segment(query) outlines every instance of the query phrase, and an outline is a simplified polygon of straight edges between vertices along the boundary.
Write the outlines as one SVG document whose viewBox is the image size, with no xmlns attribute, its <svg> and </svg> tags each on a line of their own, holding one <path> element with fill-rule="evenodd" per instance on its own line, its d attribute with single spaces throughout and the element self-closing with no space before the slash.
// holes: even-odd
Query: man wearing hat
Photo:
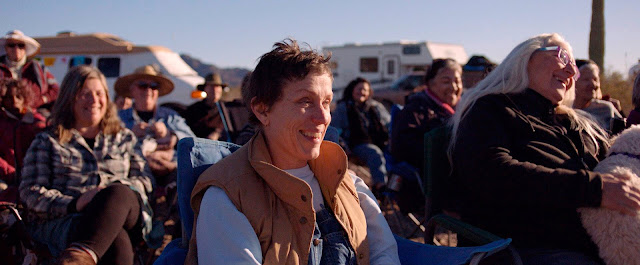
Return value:
<svg viewBox="0 0 640 265">
<path fill-rule="evenodd" d="M 156 177 L 161 177 L 173 172 L 176 167 L 173 150 L 178 140 L 187 137 L 194 137 L 193 133 L 182 117 L 175 111 L 169 108 L 157 106 L 158 97 L 169 94 L 174 88 L 173 82 L 164 76 L 152 65 L 146 65 L 136 69 L 133 73 L 118 78 L 114 86 L 116 94 L 132 98 L 134 102 L 132 107 L 118 112 L 120 118 L 127 128 L 131 129 L 141 142 L 157 143 L 157 147 L 148 149 L 143 146 L 144 154 L 152 171 Z"/>
<path fill-rule="evenodd" d="M 54 76 L 44 67 L 32 58 L 40 51 L 40 45 L 37 41 L 18 30 L 12 30 L 0 39 L 0 78 L 9 78 L 17 80 L 21 79 L 28 82 L 28 86 L 33 90 L 34 99 L 30 106 L 36 109 L 55 100 L 58 94 L 59 86 Z"/>
<path fill-rule="evenodd" d="M 202 100 L 191 105 L 185 110 L 184 114 L 187 123 L 194 132 L 197 137 L 206 138 L 216 140 L 225 140 L 229 141 L 227 132 L 225 130 L 224 124 L 220 113 L 223 112 L 227 126 L 231 124 L 227 118 L 229 117 L 227 109 L 220 100 L 222 96 L 223 89 L 229 85 L 222 82 L 220 75 L 212 72 L 205 77 L 205 83 L 198 85 L 196 89 L 206 92 L 206 97 Z"/>
</svg>

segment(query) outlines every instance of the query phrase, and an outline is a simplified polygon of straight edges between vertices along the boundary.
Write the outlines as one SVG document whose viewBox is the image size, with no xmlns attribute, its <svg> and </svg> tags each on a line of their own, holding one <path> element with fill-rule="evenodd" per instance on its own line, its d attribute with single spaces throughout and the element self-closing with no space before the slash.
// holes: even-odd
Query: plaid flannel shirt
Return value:
<svg viewBox="0 0 640 265">
<path fill-rule="evenodd" d="M 77 131 L 72 129 L 73 135 L 68 143 L 61 145 L 51 131 L 46 131 L 37 135 L 26 154 L 19 188 L 21 200 L 29 212 L 28 216 L 31 221 L 49 220 L 67 215 L 68 204 L 75 198 L 79 198 L 84 192 L 100 185 L 105 186 L 112 183 L 117 182 L 130 186 L 140 194 L 144 202 L 143 215 L 146 227 L 151 222 L 152 212 L 148 205 L 148 198 L 152 193 L 154 181 L 151 173 L 143 157 L 135 135 L 129 130 L 124 128 L 115 135 L 106 135 L 99 133 L 96 138 L 93 148 L 89 147 L 84 139 Z"/>
</svg>

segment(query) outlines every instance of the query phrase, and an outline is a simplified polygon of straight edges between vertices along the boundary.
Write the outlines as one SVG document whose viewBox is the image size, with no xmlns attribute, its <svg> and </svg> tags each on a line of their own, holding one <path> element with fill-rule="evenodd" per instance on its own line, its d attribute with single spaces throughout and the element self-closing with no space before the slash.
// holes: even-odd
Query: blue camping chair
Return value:
<svg viewBox="0 0 640 265">
<path fill-rule="evenodd" d="M 178 205 L 182 222 L 182 238 L 175 239 L 167 245 L 159 258 L 155 261 L 153 265 L 183 265 L 187 254 L 189 242 L 193 228 L 194 214 L 190 206 L 190 198 L 191 192 L 199 176 L 209 167 L 240 148 L 239 145 L 199 138 L 184 138 L 179 141 L 177 150 L 178 156 L 178 174 L 177 178 L 178 192 Z M 487 256 L 503 249 L 509 245 L 511 239 L 506 239 L 478 247 L 468 248 L 458 248 L 427 245 L 413 242 L 396 236 L 400 258 L 402 264 L 463 264 L 467 263 L 477 256 L 481 258 Z M 338 135 L 336 128 L 329 127 L 324 140 L 337 141 Z"/>
<path fill-rule="evenodd" d="M 178 161 L 177 183 L 178 195 L 178 205 L 182 226 L 182 238 L 175 239 L 167 245 L 160 256 L 154 263 L 154 265 L 172 265 L 183 264 L 187 254 L 189 242 L 192 232 L 194 218 L 194 214 L 190 204 L 190 200 L 191 192 L 199 176 L 209 167 L 240 148 L 241 146 L 231 143 L 211 140 L 200 138 L 194 138 L 188 137 L 180 140 L 177 147 Z"/>
<path fill-rule="evenodd" d="M 182 226 L 182 238 L 175 239 L 166 246 L 160 256 L 154 263 L 154 265 L 174 265 L 183 264 L 187 254 L 190 238 L 192 233 L 194 218 L 194 213 L 190 205 L 190 199 L 191 193 L 199 176 L 209 167 L 240 148 L 241 146 L 231 143 L 199 138 L 194 138 L 188 137 L 180 140 L 177 147 L 178 161 L 177 190 L 178 188 L 178 205 Z M 328 126 L 324 139 L 333 142 L 338 142 L 339 138 L 338 130 L 334 127 Z"/>
<path fill-rule="evenodd" d="M 436 246 L 419 243 L 406 239 L 394 235 L 398 248 L 399 259 L 402 265 L 450 265 L 477 264 L 483 259 L 500 251 L 505 250 L 509 245 L 512 239 L 503 239 L 489 243 L 485 245 L 476 247 L 452 247 Z M 521 264 L 517 262 L 513 264 Z"/>
</svg>

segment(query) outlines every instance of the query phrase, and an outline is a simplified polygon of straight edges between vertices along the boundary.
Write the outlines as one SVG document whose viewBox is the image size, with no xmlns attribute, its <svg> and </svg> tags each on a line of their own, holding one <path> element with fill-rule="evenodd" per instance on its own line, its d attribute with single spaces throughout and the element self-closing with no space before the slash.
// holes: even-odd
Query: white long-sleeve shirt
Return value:
<svg viewBox="0 0 640 265">
<path fill-rule="evenodd" d="M 196 230 L 198 254 L 198 260 L 200 264 L 262 264 L 262 255 L 259 241 L 249 221 L 234 205 L 222 189 L 211 186 L 205 193 L 202 200 L 196 226 Z M 375 198 L 362 179 L 351 174 L 367 224 L 367 236 L 370 252 L 370 264 L 400 264 L 395 240 L 387 223 L 383 216 Z M 323 203 L 322 193 L 317 180 L 308 166 L 286 171 L 308 183 L 312 190 L 314 209 L 320 209 L 318 204 Z"/>
</svg>

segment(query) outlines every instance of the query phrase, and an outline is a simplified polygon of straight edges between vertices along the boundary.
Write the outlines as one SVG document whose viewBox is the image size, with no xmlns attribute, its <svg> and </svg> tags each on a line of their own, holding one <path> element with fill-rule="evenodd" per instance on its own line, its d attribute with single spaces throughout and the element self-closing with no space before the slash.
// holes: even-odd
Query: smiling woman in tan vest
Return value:
<svg viewBox="0 0 640 265">
<path fill-rule="evenodd" d="M 275 44 L 272 51 L 262 56 L 252 75 L 248 88 L 243 91 L 243 98 L 251 112 L 251 120 L 260 127 L 255 136 L 242 148 L 205 171 L 200 177 L 192 193 L 191 203 L 197 218 L 186 264 L 323 264 L 399 264 L 396 245 L 390 230 L 379 209 L 373 196 L 361 179 L 347 172 L 347 158 L 340 146 L 323 140 L 331 119 L 329 106 L 332 100 L 332 77 L 328 64 L 329 58 L 310 50 L 301 50 L 294 39 Z"/>
</svg>

